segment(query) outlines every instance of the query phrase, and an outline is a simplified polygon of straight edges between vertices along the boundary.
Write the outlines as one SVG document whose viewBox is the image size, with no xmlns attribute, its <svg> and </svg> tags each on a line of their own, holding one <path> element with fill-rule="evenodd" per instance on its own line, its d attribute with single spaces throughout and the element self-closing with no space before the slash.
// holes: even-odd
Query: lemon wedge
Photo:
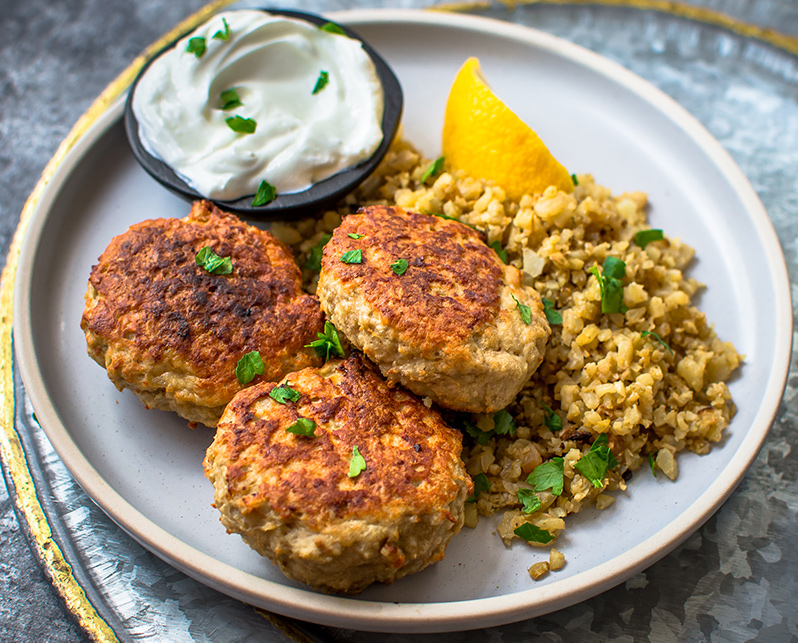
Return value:
<svg viewBox="0 0 798 643">
<path fill-rule="evenodd" d="M 459 71 L 450 90 L 446 108 L 442 138 L 442 149 L 448 166 L 453 169 L 461 169 L 471 176 L 495 181 L 503 189 L 508 198 L 519 200 L 525 194 L 541 193 L 551 185 L 563 191 L 572 192 L 573 183 L 569 173 L 552 155 L 537 134 L 503 103 L 492 91 L 481 74 L 479 60 L 471 56 Z"/>
</svg>

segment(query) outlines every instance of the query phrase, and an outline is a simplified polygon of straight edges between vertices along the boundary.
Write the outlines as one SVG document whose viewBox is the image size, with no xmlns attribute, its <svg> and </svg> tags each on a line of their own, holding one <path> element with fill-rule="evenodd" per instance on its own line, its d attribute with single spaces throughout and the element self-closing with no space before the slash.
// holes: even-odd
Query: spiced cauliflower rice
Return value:
<svg viewBox="0 0 798 643">
<path fill-rule="evenodd" d="M 505 411 L 486 415 L 452 414 L 448 419 L 464 431 L 466 471 L 475 479 L 476 501 L 466 504 L 466 525 L 474 527 L 479 517 L 504 510 L 497 532 L 507 543 L 519 536 L 538 546 L 548 546 L 564 528 L 566 516 L 591 505 L 604 510 L 615 500 L 609 492 L 624 490 L 633 473 L 642 467 L 675 480 L 678 472 L 676 454 L 686 449 L 705 455 L 720 438 L 736 410 L 725 382 L 743 360 L 731 343 L 719 340 L 705 315 L 691 304 L 691 299 L 703 286 L 683 273 L 695 252 L 680 240 L 667 237 L 638 246 L 634 234 L 647 229 L 647 197 L 641 191 L 614 196 L 589 175 L 578 175 L 572 194 L 551 188 L 516 202 L 506 198 L 501 188 L 461 173 L 442 172 L 421 182 L 430 162 L 404 140 L 396 141 L 379 169 L 335 211 L 328 211 L 322 219 L 275 225 L 271 231 L 295 249 L 310 293 L 315 289 L 321 248 L 343 216 L 365 206 L 386 205 L 458 219 L 486 233 L 486 243 L 500 242 L 509 262 L 523 271 L 525 283 L 533 286 L 548 305 L 552 332 L 540 367 Z M 608 256 L 625 263 L 617 309 L 625 312 L 601 312 Z"/>
</svg>

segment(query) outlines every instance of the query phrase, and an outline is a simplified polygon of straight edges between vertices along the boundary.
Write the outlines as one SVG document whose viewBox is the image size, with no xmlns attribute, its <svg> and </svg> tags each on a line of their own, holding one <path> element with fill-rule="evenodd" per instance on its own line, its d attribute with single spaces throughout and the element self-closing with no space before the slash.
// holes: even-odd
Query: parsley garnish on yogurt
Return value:
<svg viewBox="0 0 798 643">
<path fill-rule="evenodd" d="M 254 208 L 268 204 L 276 198 L 276 188 L 271 184 L 264 180 L 260 184 L 257 192 L 253 200 L 252 205 Z"/>
<path fill-rule="evenodd" d="M 212 37 L 212 38 L 224 41 L 228 41 L 231 31 L 228 23 L 225 18 L 222 18 L 223 25 L 224 29 L 216 31 Z"/>
<path fill-rule="evenodd" d="M 315 85 L 312 91 L 312 94 L 315 95 L 324 89 L 328 85 L 329 81 L 329 71 L 321 71 L 320 72 Z"/>
<path fill-rule="evenodd" d="M 237 363 L 236 372 L 236 376 L 240 384 L 245 385 L 250 383 L 256 375 L 260 375 L 264 374 L 265 368 L 260 355 L 258 351 L 251 351 L 243 356 Z"/>
<path fill-rule="evenodd" d="M 221 91 L 220 98 L 223 103 L 221 109 L 224 110 L 229 110 L 243 105 L 235 88 L 232 88 L 222 92 Z"/>
<path fill-rule="evenodd" d="M 253 134 L 256 130 L 257 124 L 255 120 L 238 116 L 234 116 L 229 118 L 225 119 L 228 126 L 231 130 L 237 133 L 248 134 Z"/>
<path fill-rule="evenodd" d="M 328 22 L 318 28 L 321 30 L 332 34 L 341 35 L 346 35 L 342 27 L 332 22 Z"/>
<path fill-rule="evenodd" d="M 200 59 L 205 54 L 206 50 L 206 39 L 203 37 L 194 37 L 189 39 L 186 51 L 188 53 L 194 54 L 196 58 Z"/>
</svg>

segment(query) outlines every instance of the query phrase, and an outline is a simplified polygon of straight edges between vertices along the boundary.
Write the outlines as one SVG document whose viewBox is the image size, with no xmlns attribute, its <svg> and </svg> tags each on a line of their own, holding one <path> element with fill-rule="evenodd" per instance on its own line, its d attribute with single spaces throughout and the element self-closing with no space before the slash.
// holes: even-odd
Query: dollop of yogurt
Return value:
<svg viewBox="0 0 798 643">
<path fill-rule="evenodd" d="M 263 180 L 274 186 L 278 194 L 297 192 L 371 157 L 382 140 L 383 90 L 372 61 L 357 40 L 321 29 L 312 23 L 259 11 L 239 10 L 216 15 L 154 61 L 137 82 L 131 106 L 139 125 L 139 137 L 146 151 L 167 164 L 194 190 L 211 199 L 233 200 L 255 193 Z M 226 121 L 235 117 L 255 121 L 254 133 L 235 132 Z M 205 46 L 201 57 L 194 53 Z"/>
</svg>

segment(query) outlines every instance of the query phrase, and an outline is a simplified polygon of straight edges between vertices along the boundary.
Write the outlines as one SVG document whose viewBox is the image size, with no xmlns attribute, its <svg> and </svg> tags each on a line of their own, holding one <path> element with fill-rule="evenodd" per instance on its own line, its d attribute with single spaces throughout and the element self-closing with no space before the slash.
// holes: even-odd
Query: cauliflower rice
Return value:
<svg viewBox="0 0 798 643">
<path fill-rule="evenodd" d="M 695 251 L 677 239 L 665 237 L 642 248 L 634 243 L 635 232 L 647 229 L 647 196 L 639 191 L 614 196 L 589 175 L 580 175 L 573 194 L 550 189 L 517 202 L 508 200 L 500 187 L 462 174 L 444 172 L 422 184 L 420 180 L 431 161 L 422 157 L 408 142 L 396 141 L 378 170 L 335 211 L 327 211 L 322 218 L 272 226 L 272 232 L 295 249 L 300 266 L 305 266 L 312 249 L 339 224 L 342 216 L 368 205 L 395 205 L 418 212 L 439 213 L 484 230 L 489 244 L 498 241 L 507 253 L 507 261 L 522 269 L 526 280 L 562 314 L 562 324 L 554 325 L 543 363 L 508 409 L 517 424 L 514 434 L 497 435 L 478 441 L 464 432 L 463 459 L 472 478 L 484 473 L 490 486 L 466 507 L 466 525 L 475 527 L 479 515 L 490 516 L 503 509 L 497 533 L 509 544 L 519 526 L 528 523 L 556 537 L 565 527 L 565 517 L 591 505 L 604 510 L 615 501 L 609 492 L 624 490 L 633 473 L 643 467 L 674 480 L 679 472 L 675 455 L 686 448 L 703 456 L 720 438 L 736 410 L 725 382 L 743 360 L 731 343 L 719 340 L 704 314 L 689 303 L 703 285 L 683 274 Z M 589 268 L 601 265 L 609 255 L 626 262 L 623 298 L 627 313 L 602 314 L 600 285 Z M 518 500 L 518 489 L 532 489 L 526 478 L 537 466 L 558 456 L 563 459 L 563 492 L 555 497 L 551 489 L 536 492 L 541 506 L 527 515 Z M 596 487 L 574 466 L 602 433 L 618 463 Z M 494 430 L 494 415 L 448 417 L 455 425 L 466 419 L 481 431 Z M 562 430 L 552 431 L 544 421 L 550 416 L 544 404 L 562 419 Z M 313 293 L 318 272 L 306 267 L 303 271 L 306 287 Z M 560 554 L 551 569 L 561 568 Z M 530 542 L 545 548 L 549 543 Z"/>
</svg>

